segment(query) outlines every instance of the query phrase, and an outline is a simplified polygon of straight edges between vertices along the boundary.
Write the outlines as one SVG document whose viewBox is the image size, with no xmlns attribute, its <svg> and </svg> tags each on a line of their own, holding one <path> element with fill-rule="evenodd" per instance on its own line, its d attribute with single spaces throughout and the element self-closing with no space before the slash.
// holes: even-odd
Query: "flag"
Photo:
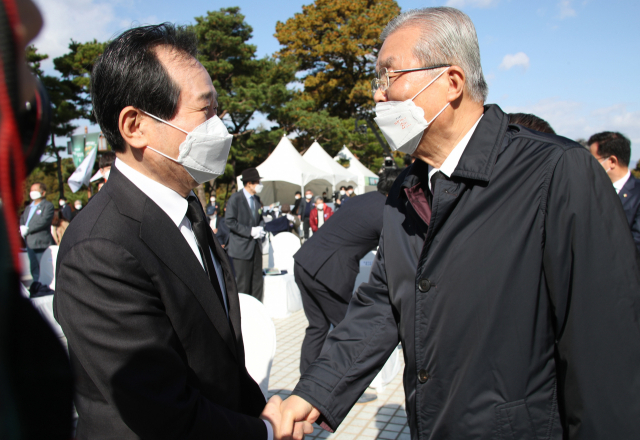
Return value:
<svg viewBox="0 0 640 440">
<path fill-rule="evenodd" d="M 93 168 L 97 155 L 97 149 L 95 146 L 84 159 L 80 165 L 75 171 L 68 179 L 68 183 L 73 193 L 77 192 L 81 188 L 83 184 L 88 186 L 92 175 Z"/>
</svg>

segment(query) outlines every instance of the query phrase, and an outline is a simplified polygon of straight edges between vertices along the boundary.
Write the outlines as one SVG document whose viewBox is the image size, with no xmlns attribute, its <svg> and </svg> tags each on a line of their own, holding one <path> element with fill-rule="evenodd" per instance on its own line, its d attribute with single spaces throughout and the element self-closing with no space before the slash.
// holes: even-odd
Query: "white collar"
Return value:
<svg viewBox="0 0 640 440">
<path fill-rule="evenodd" d="M 624 177 L 613 183 L 613 185 L 617 193 L 621 192 L 620 191 L 624 186 L 627 182 L 631 175 L 631 171 L 629 170 Z"/>
<path fill-rule="evenodd" d="M 428 182 L 429 188 L 431 191 L 431 178 L 438 170 L 448 177 L 455 171 L 460 159 L 466 148 L 470 139 L 472 136 L 483 115 L 482 114 L 476 122 L 449 154 L 439 169 L 430 167 L 430 170 L 428 176 Z"/>
<path fill-rule="evenodd" d="M 117 157 L 114 164 L 119 171 L 164 211 L 175 224 L 178 228 L 186 214 L 188 206 L 188 201 L 175 191 L 160 183 L 144 175 L 131 167 Z"/>
</svg>

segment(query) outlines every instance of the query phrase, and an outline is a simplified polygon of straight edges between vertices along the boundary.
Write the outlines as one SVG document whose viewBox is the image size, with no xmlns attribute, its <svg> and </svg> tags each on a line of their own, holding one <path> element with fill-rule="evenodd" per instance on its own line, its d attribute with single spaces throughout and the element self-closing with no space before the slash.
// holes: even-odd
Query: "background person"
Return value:
<svg viewBox="0 0 640 440">
<path fill-rule="evenodd" d="M 588 141 L 589 148 L 593 156 L 603 167 L 621 201 L 634 241 L 640 253 L 640 181 L 632 175 L 629 166 L 631 151 L 631 143 L 625 136 L 617 132 L 603 132 L 592 135 Z"/>
<path fill-rule="evenodd" d="M 333 211 L 324 201 L 324 197 L 317 197 L 314 206 L 311 211 L 309 220 L 309 224 L 313 232 L 316 233 L 321 226 L 333 215 Z"/>
<path fill-rule="evenodd" d="M 25 241 L 30 263 L 30 267 L 33 283 L 39 280 L 41 258 L 47 248 L 55 243 L 51 233 L 51 229 L 54 213 L 54 208 L 52 204 L 45 199 L 46 193 L 46 187 L 43 183 L 37 182 L 31 185 L 30 192 L 31 204 L 25 209 L 20 218 L 20 232 Z"/>
<path fill-rule="evenodd" d="M 61 213 L 62 218 L 63 218 L 68 222 L 70 222 L 72 218 L 72 211 L 71 207 L 68 203 L 66 197 L 61 197 L 59 200 L 59 205 Z"/>
<path fill-rule="evenodd" d="M 303 225 L 304 238 L 306 241 L 309 237 L 310 221 L 311 210 L 314 208 L 313 197 L 313 192 L 310 190 L 306 190 L 304 199 L 301 200 L 298 210 L 298 216 Z"/>
<path fill-rule="evenodd" d="M 239 292 L 248 294 L 262 301 L 263 293 L 262 240 L 265 236 L 264 227 L 265 223 L 262 217 L 262 204 L 258 195 L 262 188 L 258 171 L 254 168 L 249 168 L 242 172 L 243 189 L 231 195 L 226 205 L 225 220 L 230 232 L 228 248 L 228 254 L 232 258 L 236 273 L 238 289 Z"/>
<path fill-rule="evenodd" d="M 378 184 L 378 191 L 367 193 L 356 197 L 333 215 L 331 219 L 310 238 L 294 256 L 294 276 L 301 293 L 305 313 L 308 323 L 301 349 L 300 364 L 300 373 L 303 374 L 309 366 L 319 355 L 331 325 L 337 326 L 344 318 L 351 298 L 361 259 L 378 245 L 382 229 L 383 210 L 388 192 L 399 174 L 399 170 L 387 170 L 381 177 Z"/>
</svg>

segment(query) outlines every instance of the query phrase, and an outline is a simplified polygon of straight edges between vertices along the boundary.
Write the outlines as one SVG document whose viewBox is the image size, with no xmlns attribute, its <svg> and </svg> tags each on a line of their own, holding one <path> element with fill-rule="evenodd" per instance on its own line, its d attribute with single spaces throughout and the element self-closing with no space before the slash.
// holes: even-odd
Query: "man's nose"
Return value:
<svg viewBox="0 0 640 440">
<path fill-rule="evenodd" d="M 374 101 L 377 103 L 381 102 L 385 102 L 388 100 L 386 92 L 384 92 L 380 89 L 382 88 L 378 88 L 375 93 L 374 96 Z"/>
</svg>

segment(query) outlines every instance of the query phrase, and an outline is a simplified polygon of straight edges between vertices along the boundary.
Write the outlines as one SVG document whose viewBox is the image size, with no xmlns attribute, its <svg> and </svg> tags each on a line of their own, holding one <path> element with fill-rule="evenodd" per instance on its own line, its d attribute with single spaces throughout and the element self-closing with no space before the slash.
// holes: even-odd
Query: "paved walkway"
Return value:
<svg viewBox="0 0 640 440">
<path fill-rule="evenodd" d="M 371 439 L 410 440 L 409 428 L 404 407 L 404 393 L 402 385 L 402 368 L 401 371 L 376 399 L 367 403 L 356 404 L 335 433 L 331 434 L 314 424 L 314 433 L 305 437 L 309 439 L 336 439 L 343 440 L 358 439 L 367 440 Z M 277 393 L 283 399 L 288 397 L 300 378 L 299 370 L 300 350 L 307 322 L 304 312 L 300 310 L 286 319 L 274 319 L 277 333 L 277 349 L 271 372 L 269 386 L 269 397 Z M 375 390 L 368 389 L 365 394 L 375 394 Z"/>
</svg>

